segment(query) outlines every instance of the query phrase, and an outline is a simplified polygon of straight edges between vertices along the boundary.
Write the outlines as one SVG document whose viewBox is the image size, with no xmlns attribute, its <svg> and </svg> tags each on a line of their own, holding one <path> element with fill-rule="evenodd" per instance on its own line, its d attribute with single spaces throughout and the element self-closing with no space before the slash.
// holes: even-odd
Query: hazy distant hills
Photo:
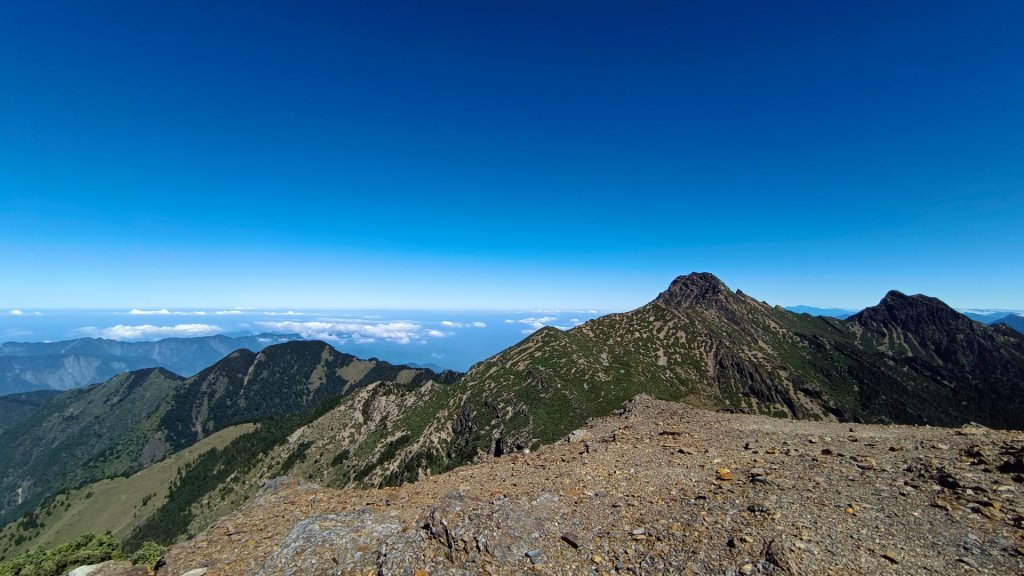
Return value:
<svg viewBox="0 0 1024 576">
<path fill-rule="evenodd" d="M 1013 314 L 1009 314 L 991 323 L 994 325 L 1002 324 L 1010 327 L 1019 332 L 1024 333 L 1024 316 Z"/>
<path fill-rule="evenodd" d="M 197 373 L 235 350 L 242 348 L 258 351 L 271 344 L 300 339 L 298 335 L 260 334 L 251 336 L 231 337 L 222 335 L 188 338 L 171 338 L 150 342 L 125 342 L 105 339 L 87 338 L 47 343 L 33 343 L 11 342 L 0 344 L 0 395 L 42 389 L 64 390 L 105 381 L 122 372 L 157 367 L 187 376 Z"/>
<path fill-rule="evenodd" d="M 799 314 L 808 314 L 814 316 L 827 316 L 841 319 L 845 319 L 857 312 L 857 310 L 851 310 L 835 308 L 823 308 L 801 305 L 796 306 L 789 306 L 784 309 Z"/>
</svg>

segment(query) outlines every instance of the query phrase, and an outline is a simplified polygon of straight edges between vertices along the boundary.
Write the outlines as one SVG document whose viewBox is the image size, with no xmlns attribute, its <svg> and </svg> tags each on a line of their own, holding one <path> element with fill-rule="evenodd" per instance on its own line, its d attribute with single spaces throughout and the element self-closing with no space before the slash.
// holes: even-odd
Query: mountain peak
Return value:
<svg viewBox="0 0 1024 576">
<path fill-rule="evenodd" d="M 677 308 L 683 308 L 706 305 L 711 302 L 720 301 L 732 294 L 731 290 L 719 279 L 713 274 L 706 272 L 694 272 L 687 275 L 677 277 L 670 285 L 667 290 L 658 295 L 657 301 L 670 307 Z"/>
<path fill-rule="evenodd" d="M 854 316 L 869 323 L 878 322 L 902 325 L 909 321 L 916 323 L 924 320 L 933 321 L 950 322 L 956 324 L 963 323 L 967 318 L 937 298 L 920 294 L 908 295 L 896 290 L 890 290 L 876 306 L 867 308 Z"/>
</svg>

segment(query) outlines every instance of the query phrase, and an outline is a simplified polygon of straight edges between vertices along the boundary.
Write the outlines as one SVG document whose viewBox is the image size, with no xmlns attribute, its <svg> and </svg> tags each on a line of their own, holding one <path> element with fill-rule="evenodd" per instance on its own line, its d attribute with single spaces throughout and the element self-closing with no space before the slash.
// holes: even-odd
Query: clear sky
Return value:
<svg viewBox="0 0 1024 576">
<path fill-rule="evenodd" d="M 675 2 L 270 2 L 247 0 L 151 2 L 38 2 L 0 2 L 0 308 L 225 306 L 498 309 L 541 307 L 628 309 L 649 301 L 677 275 L 703 269 L 771 304 L 858 307 L 877 302 L 888 288 L 935 295 L 958 307 L 1024 308 L 1024 4 L 1018 0 L 982 2 Z"/>
</svg>

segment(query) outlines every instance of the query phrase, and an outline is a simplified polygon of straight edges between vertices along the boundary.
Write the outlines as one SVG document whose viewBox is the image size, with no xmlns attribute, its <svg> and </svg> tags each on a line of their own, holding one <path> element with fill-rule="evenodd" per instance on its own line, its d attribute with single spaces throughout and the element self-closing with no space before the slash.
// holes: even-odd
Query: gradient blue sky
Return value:
<svg viewBox="0 0 1024 576">
<path fill-rule="evenodd" d="M 702 269 L 771 303 L 858 307 L 874 303 L 890 288 L 932 294 L 958 307 L 1024 308 L 1024 2 L 998 2 L 478 2 L 53 2 L 41 1 L 0 4 L 0 308 L 225 306 L 498 309 L 541 307 L 628 309 L 645 303 L 679 274 Z"/>
</svg>

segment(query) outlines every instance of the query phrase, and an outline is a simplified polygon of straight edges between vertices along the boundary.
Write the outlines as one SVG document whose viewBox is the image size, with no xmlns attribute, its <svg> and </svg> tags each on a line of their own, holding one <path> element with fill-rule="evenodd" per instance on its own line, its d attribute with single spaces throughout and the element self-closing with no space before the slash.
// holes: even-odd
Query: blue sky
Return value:
<svg viewBox="0 0 1024 576">
<path fill-rule="evenodd" d="M 928 293 L 959 307 L 1024 308 L 1024 233 L 1024 5 L 1019 2 L 868 2 L 853 4 L 790 2 L 457 2 L 433 3 L 224 1 L 215 2 L 7 2 L 0 7 L 0 308 L 313 307 L 425 309 L 632 308 L 651 300 L 676 275 L 703 269 L 768 302 L 857 308 L 877 302 L 887 289 Z"/>
</svg>

